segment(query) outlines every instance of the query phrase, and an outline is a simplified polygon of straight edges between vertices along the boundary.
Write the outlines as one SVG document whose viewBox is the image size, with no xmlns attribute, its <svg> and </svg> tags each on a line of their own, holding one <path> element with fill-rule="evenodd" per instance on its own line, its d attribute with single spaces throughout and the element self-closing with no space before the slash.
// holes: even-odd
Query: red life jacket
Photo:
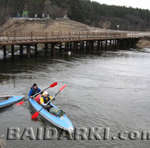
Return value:
<svg viewBox="0 0 150 148">
<path fill-rule="evenodd" d="M 40 94 L 35 97 L 35 101 L 40 104 L 40 99 L 41 95 Z"/>
</svg>

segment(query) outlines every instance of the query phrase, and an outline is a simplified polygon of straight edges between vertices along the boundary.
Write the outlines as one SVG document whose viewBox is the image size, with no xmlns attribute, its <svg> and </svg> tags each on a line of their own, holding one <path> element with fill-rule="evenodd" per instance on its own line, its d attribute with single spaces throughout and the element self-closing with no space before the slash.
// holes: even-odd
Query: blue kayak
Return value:
<svg viewBox="0 0 150 148">
<path fill-rule="evenodd" d="M 7 107 L 14 104 L 15 103 L 19 102 L 20 101 L 25 97 L 23 96 L 12 96 L 7 99 L 0 102 L 0 109 L 3 108 Z"/>
<path fill-rule="evenodd" d="M 72 123 L 68 117 L 67 117 L 65 113 L 60 117 L 53 114 L 49 112 L 38 103 L 33 99 L 29 98 L 29 101 L 32 107 L 38 112 L 39 112 L 40 115 L 49 122 L 53 124 L 55 126 L 69 132 L 70 133 L 72 133 L 74 131 L 74 127 Z M 56 106 L 52 103 L 51 102 L 51 106 L 55 108 L 56 109 L 58 109 L 58 107 Z"/>
</svg>

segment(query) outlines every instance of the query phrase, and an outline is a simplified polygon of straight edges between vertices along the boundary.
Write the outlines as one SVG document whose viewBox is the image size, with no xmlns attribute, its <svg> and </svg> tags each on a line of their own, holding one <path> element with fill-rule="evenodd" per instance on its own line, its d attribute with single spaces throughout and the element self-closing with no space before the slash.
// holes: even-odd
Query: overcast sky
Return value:
<svg viewBox="0 0 150 148">
<path fill-rule="evenodd" d="M 136 8 L 140 8 L 149 9 L 150 11 L 150 1 L 148 0 L 93 0 L 91 1 L 96 1 L 102 4 L 115 5 L 127 6 L 128 8 L 130 6 Z"/>
</svg>

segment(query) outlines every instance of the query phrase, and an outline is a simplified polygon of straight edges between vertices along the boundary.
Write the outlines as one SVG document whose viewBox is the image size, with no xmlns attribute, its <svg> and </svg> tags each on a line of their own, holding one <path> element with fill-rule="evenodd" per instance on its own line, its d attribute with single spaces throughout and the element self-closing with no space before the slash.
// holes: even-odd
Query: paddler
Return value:
<svg viewBox="0 0 150 148">
<path fill-rule="evenodd" d="M 48 95 L 50 94 L 46 91 L 44 91 L 41 96 L 40 99 L 40 103 L 43 107 L 49 111 L 51 107 L 50 103 L 53 99 L 53 97 Z"/>
<path fill-rule="evenodd" d="M 28 97 L 34 98 L 32 96 L 40 92 L 41 90 L 36 83 L 34 83 L 31 88 L 28 94 Z"/>
</svg>

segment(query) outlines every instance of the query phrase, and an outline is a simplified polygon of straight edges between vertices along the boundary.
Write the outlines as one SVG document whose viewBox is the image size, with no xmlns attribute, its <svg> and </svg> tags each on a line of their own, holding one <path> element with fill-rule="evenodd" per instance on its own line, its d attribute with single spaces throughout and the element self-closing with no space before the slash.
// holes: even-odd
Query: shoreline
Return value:
<svg viewBox="0 0 150 148">
<path fill-rule="evenodd" d="M 139 49 L 146 48 L 150 48 L 150 37 L 144 37 L 142 38 L 137 42 L 136 47 Z"/>
</svg>

